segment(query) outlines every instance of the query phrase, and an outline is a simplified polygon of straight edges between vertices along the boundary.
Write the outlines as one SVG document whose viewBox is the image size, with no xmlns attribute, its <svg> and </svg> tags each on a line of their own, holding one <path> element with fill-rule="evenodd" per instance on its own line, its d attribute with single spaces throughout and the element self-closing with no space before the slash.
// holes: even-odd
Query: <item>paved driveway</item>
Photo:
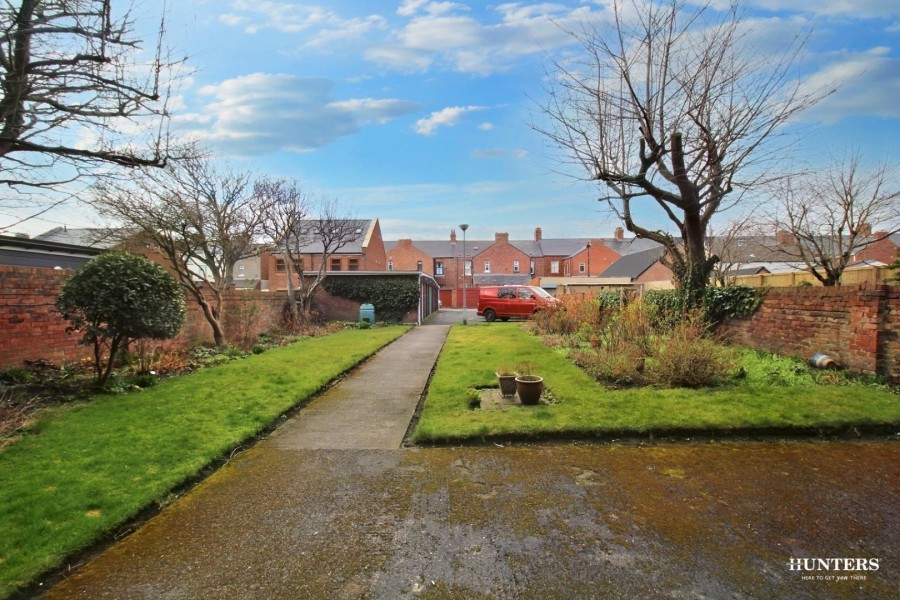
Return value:
<svg viewBox="0 0 900 600">
<path fill-rule="evenodd" d="M 48 594 L 47 598 L 542 598 L 894 598 L 900 583 L 900 512 L 900 463 L 897 443 L 747 443 L 650 446 L 540 447 L 386 450 L 290 450 L 266 441 L 248 451 L 146 525 Z M 878 571 L 798 571 L 789 569 L 791 558 L 878 558 Z"/>
</svg>

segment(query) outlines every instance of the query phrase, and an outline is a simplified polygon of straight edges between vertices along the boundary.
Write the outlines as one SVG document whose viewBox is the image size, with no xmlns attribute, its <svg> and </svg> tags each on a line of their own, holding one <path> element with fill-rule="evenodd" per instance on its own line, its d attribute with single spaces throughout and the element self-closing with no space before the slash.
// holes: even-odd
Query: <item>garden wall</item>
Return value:
<svg viewBox="0 0 900 600">
<path fill-rule="evenodd" d="M 718 330 L 736 343 L 776 353 L 797 356 L 808 359 L 818 352 L 832 357 L 842 366 L 863 374 L 880 374 L 893 381 L 900 381 L 900 286 L 865 283 L 860 285 L 829 288 L 819 287 L 773 288 L 768 291 L 760 308 L 751 318 L 727 320 Z"/>
<path fill-rule="evenodd" d="M 61 318 L 55 307 L 55 301 L 61 290 L 63 283 L 73 271 L 0 265 L 0 368 L 22 365 L 23 360 L 46 359 L 58 364 L 64 361 L 75 361 L 90 355 L 91 349 L 78 343 L 80 335 L 65 333 L 68 323 Z M 224 325 L 227 341 L 238 345 L 251 341 L 259 334 L 280 325 L 286 296 L 285 292 L 271 293 L 246 290 L 229 292 L 224 295 Z M 152 343 L 169 348 L 182 348 L 213 340 L 211 329 L 200 308 L 192 296 L 186 295 L 186 320 L 178 336 L 173 340 Z M 316 294 L 316 305 L 323 319 L 357 321 L 359 314 L 360 302 L 332 296 L 320 288 Z M 416 323 L 417 314 L 414 308 L 403 321 Z"/>
<path fill-rule="evenodd" d="M 62 284 L 73 271 L 11 266 L 0 266 L 0 368 L 22 365 L 23 360 L 46 359 L 56 363 L 78 360 L 90 355 L 90 349 L 78 343 L 80 335 L 66 333 L 68 323 L 61 318 L 55 307 L 55 301 L 61 290 Z M 246 335 L 254 336 L 280 323 L 285 294 L 269 294 L 251 291 L 226 293 L 224 324 L 228 341 L 239 344 Z M 160 343 L 170 347 L 186 347 L 212 339 L 211 330 L 196 302 L 188 295 L 186 301 L 186 320 L 179 335 L 173 340 Z"/>
</svg>

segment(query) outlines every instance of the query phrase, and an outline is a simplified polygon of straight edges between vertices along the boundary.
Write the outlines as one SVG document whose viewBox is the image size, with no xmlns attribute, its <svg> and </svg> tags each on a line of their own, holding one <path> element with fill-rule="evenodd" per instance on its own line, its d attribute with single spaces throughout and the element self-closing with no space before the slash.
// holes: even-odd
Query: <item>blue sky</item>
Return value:
<svg viewBox="0 0 900 600">
<path fill-rule="evenodd" d="M 574 48 L 563 27 L 593 16 L 602 18 L 605 2 L 508 3 L 334 0 L 320 3 L 267 0 L 169 1 L 169 45 L 189 56 L 189 71 L 178 91 L 175 131 L 196 135 L 229 159 L 261 173 L 295 178 L 312 193 L 337 198 L 361 218 L 380 218 L 385 238 L 444 239 L 460 222 L 470 223 L 469 238 L 492 238 L 495 231 L 508 231 L 513 238 L 530 238 L 538 225 L 547 237 L 608 236 L 619 223 L 597 201 L 598 187 L 559 173 L 556 150 L 530 128 L 544 94 L 548 58 L 563 57 Z M 855 147 L 869 160 L 898 160 L 900 134 L 900 6 L 896 0 L 749 0 L 748 14 L 774 46 L 793 32 L 812 31 L 801 72 L 814 82 L 841 81 L 841 89 L 810 111 L 799 125 L 806 137 L 795 153 L 815 165 Z M 72 205 L 18 229 L 36 233 L 60 224 L 82 226 L 94 223 L 88 213 Z M 145 0 L 135 15 L 140 18 L 160 12 L 163 0 Z"/>
</svg>

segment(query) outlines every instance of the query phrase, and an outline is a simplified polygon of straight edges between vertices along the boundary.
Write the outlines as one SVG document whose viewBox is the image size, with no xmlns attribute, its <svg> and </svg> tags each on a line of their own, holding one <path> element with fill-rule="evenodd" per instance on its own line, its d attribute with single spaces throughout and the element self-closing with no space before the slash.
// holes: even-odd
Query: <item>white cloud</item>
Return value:
<svg viewBox="0 0 900 600">
<path fill-rule="evenodd" d="M 417 121 L 415 127 L 416 132 L 421 135 L 430 136 L 439 126 L 453 126 L 457 124 L 465 113 L 475 111 L 484 110 L 486 107 L 474 106 L 468 106 L 464 107 L 448 107 L 436 112 L 432 112 L 430 116 Z"/>
<path fill-rule="evenodd" d="M 221 15 L 219 20 L 227 25 L 244 27 L 245 32 L 253 34 L 265 29 L 270 29 L 284 33 L 314 32 L 306 41 L 306 46 L 326 49 L 329 43 L 362 37 L 374 30 L 386 28 L 388 22 L 378 14 L 346 19 L 333 11 L 319 6 L 284 2 L 236 0 L 230 6 L 234 12 Z"/>
<path fill-rule="evenodd" d="M 900 118 L 900 103 L 896 102 L 900 94 L 900 58 L 890 55 L 890 49 L 883 47 L 877 47 L 861 53 L 846 52 L 835 55 L 833 60 L 804 82 L 804 89 L 811 90 L 836 88 L 835 92 L 800 117 L 804 119 L 834 123 L 844 118 L 856 116 L 874 116 L 888 118 Z"/>
<path fill-rule="evenodd" d="M 404 71 L 418 71 L 439 65 L 461 72 L 485 75 L 508 68 L 522 57 L 551 50 L 574 42 L 566 30 L 596 16 L 590 7 L 583 6 L 574 8 L 548 3 L 525 5 L 508 3 L 494 6 L 497 17 L 494 23 L 482 23 L 465 12 L 466 7 L 448 2 L 426 2 L 410 1 L 403 4 L 397 14 L 411 18 L 403 27 L 393 32 L 388 38 L 365 53 L 367 59 L 387 67 Z"/>
<path fill-rule="evenodd" d="M 395 99 L 358 98 L 334 100 L 330 96 L 334 84 L 329 80 L 316 78 L 303 78 L 287 74 L 254 73 L 200 88 L 200 94 L 211 99 L 200 111 L 183 115 L 178 121 L 185 132 L 222 146 L 228 153 L 246 156 L 263 154 L 280 150 L 299 152 L 314 150 L 343 137 L 355 134 L 363 127 L 370 124 L 382 124 L 420 109 L 416 103 Z"/>
<path fill-rule="evenodd" d="M 895 0 L 752 0 L 751 4 L 760 8 L 775 11 L 797 11 L 822 16 L 837 16 L 864 19 L 873 18 L 885 18 L 900 14 L 900 8 Z"/>
<path fill-rule="evenodd" d="M 478 129 L 482 131 L 490 131 L 494 129 L 495 127 L 492 123 L 488 122 L 484 122 L 480 124 L 479 123 Z"/>
<path fill-rule="evenodd" d="M 475 149 L 470 154 L 472 158 L 479 159 L 490 159 L 507 158 L 524 159 L 528 157 L 528 151 L 524 149 L 514 149 L 493 148 L 489 149 Z"/>
<path fill-rule="evenodd" d="M 219 21 L 226 25 L 231 26 L 238 26 L 244 24 L 247 20 L 246 18 L 239 15 L 228 13 L 226 13 L 219 16 Z"/>
</svg>

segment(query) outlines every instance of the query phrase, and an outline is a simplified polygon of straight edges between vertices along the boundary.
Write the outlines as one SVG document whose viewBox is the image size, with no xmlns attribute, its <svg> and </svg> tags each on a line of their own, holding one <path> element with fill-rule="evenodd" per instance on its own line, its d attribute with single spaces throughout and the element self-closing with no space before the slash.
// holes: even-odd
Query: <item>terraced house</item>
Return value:
<svg viewBox="0 0 900 600">
<path fill-rule="evenodd" d="M 507 233 L 497 232 L 492 240 L 467 239 L 465 243 L 465 255 L 462 241 L 454 229 L 447 240 L 430 240 L 416 241 L 409 239 L 384 242 L 389 269 L 404 270 L 420 270 L 434 276 L 440 286 L 440 297 L 444 307 L 463 307 L 463 290 L 468 290 L 466 305 L 472 307 L 477 305 L 478 286 L 534 283 L 542 286 L 545 279 L 552 288 L 554 279 L 574 277 L 583 278 L 598 276 L 623 255 L 631 254 L 657 246 L 655 242 L 633 238 L 625 238 L 623 228 L 617 228 L 612 238 L 544 238 L 541 227 L 537 227 L 531 240 L 510 240 Z"/>
</svg>

